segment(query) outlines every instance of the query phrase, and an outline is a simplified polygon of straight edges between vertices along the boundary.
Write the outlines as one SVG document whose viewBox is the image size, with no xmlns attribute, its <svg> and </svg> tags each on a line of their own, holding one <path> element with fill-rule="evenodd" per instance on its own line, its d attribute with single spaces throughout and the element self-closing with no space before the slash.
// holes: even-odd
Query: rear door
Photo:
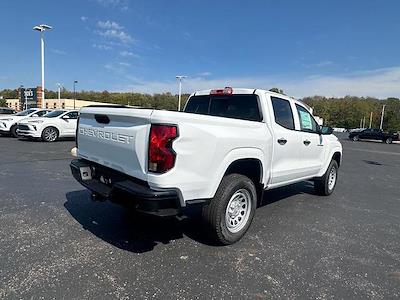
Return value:
<svg viewBox="0 0 400 300">
<path fill-rule="evenodd" d="M 295 104 L 297 113 L 298 115 L 299 123 L 302 139 L 301 148 L 300 146 L 299 151 L 302 159 L 298 162 L 301 164 L 301 176 L 315 176 L 320 170 L 322 166 L 324 159 L 324 153 L 325 147 L 324 136 L 319 134 L 318 130 L 318 126 L 319 126 L 311 114 L 302 106 L 298 104 Z"/>
<path fill-rule="evenodd" d="M 87 107 L 80 110 L 79 124 L 77 140 L 78 146 L 78 157 L 92 161 L 146 181 L 146 168 L 150 123 L 150 116 L 154 110 L 103 106 L 104 107 Z"/>
<path fill-rule="evenodd" d="M 295 130 L 295 125 L 293 111 L 294 108 L 291 101 L 277 97 L 271 97 L 271 101 L 273 114 L 271 117 L 272 121 L 271 123 L 273 131 L 273 145 L 272 168 L 272 184 L 279 184 L 300 178 L 301 168 L 301 164 L 299 163 L 300 155 L 299 151 L 302 142 L 301 137 L 301 133 Z"/>
</svg>

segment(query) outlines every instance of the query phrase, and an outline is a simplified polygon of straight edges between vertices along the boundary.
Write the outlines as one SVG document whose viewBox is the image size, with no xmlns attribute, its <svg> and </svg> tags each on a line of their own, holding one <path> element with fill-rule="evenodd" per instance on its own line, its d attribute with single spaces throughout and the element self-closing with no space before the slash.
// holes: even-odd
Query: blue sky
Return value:
<svg viewBox="0 0 400 300">
<path fill-rule="evenodd" d="M 296 97 L 318 94 L 329 96 L 353 95 L 387 97 L 400 95 L 400 1 L 375 1 L 369 0 L 340 1 L 271 1 L 267 0 L 245 1 L 171 0 L 167 1 L 101 0 L 36 1 L 4 0 L 0 4 L 2 31 L 0 51 L 0 89 L 20 86 L 35 86 L 40 84 L 40 52 L 39 33 L 32 30 L 32 26 L 43 23 L 51 25 L 55 28 L 45 34 L 46 46 L 46 88 L 56 90 L 56 82 L 61 82 L 67 89 L 71 89 L 73 80 L 79 80 L 78 89 L 91 90 L 154 92 L 170 91 L 175 93 L 177 89 L 175 75 L 182 74 L 189 76 L 184 83 L 184 91 L 227 86 L 265 88 L 277 86 Z"/>
</svg>

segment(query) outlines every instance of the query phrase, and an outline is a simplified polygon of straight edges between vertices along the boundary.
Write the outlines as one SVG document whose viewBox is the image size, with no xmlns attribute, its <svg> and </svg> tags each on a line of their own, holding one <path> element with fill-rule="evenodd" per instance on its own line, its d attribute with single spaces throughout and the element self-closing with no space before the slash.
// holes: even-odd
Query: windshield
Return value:
<svg viewBox="0 0 400 300">
<path fill-rule="evenodd" d="M 17 116 L 27 116 L 32 113 L 36 111 L 35 109 L 27 109 L 29 110 L 25 110 L 20 112 L 15 115 Z"/>
<path fill-rule="evenodd" d="M 44 116 L 44 117 L 49 118 L 53 118 L 57 117 L 66 112 L 67 111 L 61 110 L 56 110 L 58 111 L 54 111 L 49 113 Z"/>
</svg>

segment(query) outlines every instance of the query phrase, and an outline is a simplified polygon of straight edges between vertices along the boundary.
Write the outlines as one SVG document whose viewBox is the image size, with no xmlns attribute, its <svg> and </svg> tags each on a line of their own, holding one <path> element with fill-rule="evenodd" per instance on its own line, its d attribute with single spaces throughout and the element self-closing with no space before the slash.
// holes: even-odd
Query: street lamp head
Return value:
<svg viewBox="0 0 400 300">
<path fill-rule="evenodd" d="M 41 25 L 34 26 L 33 29 L 34 30 L 42 32 L 46 30 L 50 30 L 53 28 L 50 26 L 45 24 L 41 24 Z"/>
<path fill-rule="evenodd" d="M 45 24 L 42 24 L 40 25 L 39 26 L 46 30 L 51 30 L 52 28 L 53 27 Z"/>
<path fill-rule="evenodd" d="M 74 80 L 74 83 L 78 83 L 78 81 L 76 80 Z"/>
<path fill-rule="evenodd" d="M 176 79 L 183 79 L 188 77 L 184 75 L 183 75 L 178 75 L 177 74 Z"/>
</svg>

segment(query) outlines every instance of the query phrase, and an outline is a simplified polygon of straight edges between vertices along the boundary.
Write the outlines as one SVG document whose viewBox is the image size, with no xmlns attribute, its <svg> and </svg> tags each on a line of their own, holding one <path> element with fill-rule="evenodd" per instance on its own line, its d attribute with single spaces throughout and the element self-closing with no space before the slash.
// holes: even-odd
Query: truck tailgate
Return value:
<svg viewBox="0 0 400 300">
<path fill-rule="evenodd" d="M 140 179 L 146 181 L 146 168 L 150 122 L 150 117 L 153 111 L 150 109 L 139 109 L 119 107 L 87 107 L 81 109 L 80 114 L 77 136 L 78 148 L 78 157 L 92 161 Z"/>
</svg>

